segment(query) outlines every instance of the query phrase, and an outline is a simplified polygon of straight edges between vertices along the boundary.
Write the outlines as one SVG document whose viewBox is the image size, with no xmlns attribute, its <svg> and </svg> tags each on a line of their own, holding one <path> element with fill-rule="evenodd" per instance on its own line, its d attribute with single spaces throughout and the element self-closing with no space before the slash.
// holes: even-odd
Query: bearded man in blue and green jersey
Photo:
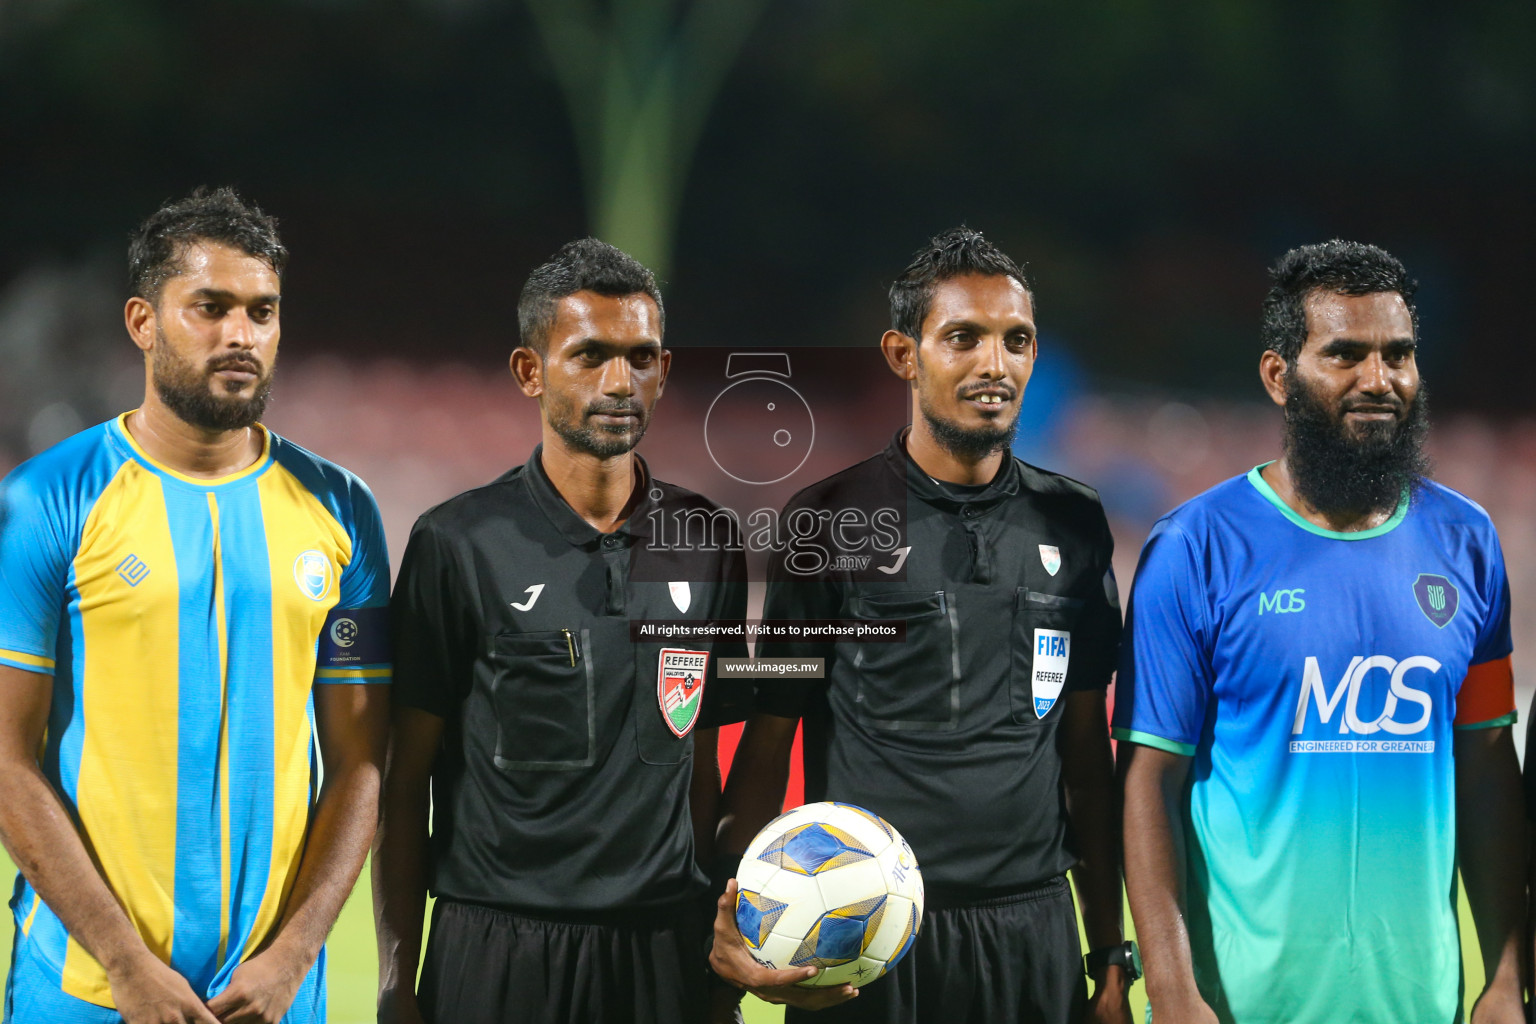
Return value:
<svg viewBox="0 0 1536 1024">
<path fill-rule="evenodd" d="M 1524 830 L 1515 747 L 1509 589 L 1497 533 L 1482 507 L 1425 476 L 1425 391 L 1418 373 L 1414 285 L 1397 259 L 1372 246 L 1337 241 L 1295 249 L 1277 262 L 1266 306 L 1261 380 L 1286 419 L 1282 456 L 1225 482 L 1171 512 L 1156 524 L 1142 553 L 1127 621 L 1114 718 L 1124 789 L 1127 883 L 1155 1021 L 1253 1024 L 1449 1022 L 1462 1020 L 1462 961 L 1455 904 L 1458 861 L 1488 979 L 1471 1016 L 1475 1024 L 1522 1021 L 1519 951 L 1523 912 Z"/>
</svg>

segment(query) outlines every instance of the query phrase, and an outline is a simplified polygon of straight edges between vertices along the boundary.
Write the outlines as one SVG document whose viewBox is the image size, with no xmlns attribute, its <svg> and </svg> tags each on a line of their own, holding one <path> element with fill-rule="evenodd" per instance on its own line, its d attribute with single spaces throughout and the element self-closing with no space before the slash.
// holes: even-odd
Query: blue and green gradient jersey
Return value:
<svg viewBox="0 0 1536 1024">
<path fill-rule="evenodd" d="M 1427 482 L 1380 527 L 1355 533 L 1334 533 L 1309 524 L 1281 502 L 1256 469 L 1194 498 L 1156 523 L 1143 551 L 1130 605 L 1114 710 L 1115 737 L 1192 757 L 1186 819 L 1188 928 L 1199 989 L 1222 1021 L 1254 1024 L 1450 1022 L 1460 1020 L 1460 951 L 1454 901 L 1456 870 L 1453 729 L 1501 726 L 1514 721 L 1508 584 L 1496 531 L 1483 509 L 1452 490 Z"/>
<path fill-rule="evenodd" d="M 120 418 L 76 435 L 13 470 L 0 486 L 0 664 L 52 676 L 52 703 L 39 764 L 71 812 L 86 846 L 148 948 L 209 997 L 226 987 L 231 972 L 273 933 L 298 870 L 315 782 L 311 687 L 315 683 L 389 682 L 387 636 L 388 561 L 376 503 L 358 478 L 267 431 L 262 456 L 247 470 L 216 480 L 191 479 L 156 463 L 136 444 Z M 110 1008 L 111 992 L 102 969 L 22 877 L 12 898 L 18 954 L 68 995 Z"/>
</svg>

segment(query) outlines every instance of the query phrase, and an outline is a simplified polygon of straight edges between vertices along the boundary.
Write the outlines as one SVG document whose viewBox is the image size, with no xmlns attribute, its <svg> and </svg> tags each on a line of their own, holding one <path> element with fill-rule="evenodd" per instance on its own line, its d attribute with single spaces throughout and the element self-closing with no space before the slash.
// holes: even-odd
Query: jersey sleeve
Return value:
<svg viewBox="0 0 1536 1024">
<path fill-rule="evenodd" d="M 1065 687 L 1068 691 L 1105 690 L 1116 669 L 1122 633 L 1122 621 L 1117 586 L 1112 565 L 1113 541 L 1107 522 L 1099 508 L 1100 534 L 1095 561 L 1095 585 L 1089 595 L 1076 631 L 1079 635 L 1073 639 L 1073 656 L 1069 666 Z"/>
<path fill-rule="evenodd" d="M 464 609 L 469 592 L 451 546 L 443 539 L 426 516 L 416 523 L 404 552 L 389 609 L 390 628 L 394 657 L 393 701 L 448 719 L 456 712 L 468 691 L 474 664 L 476 637 Z"/>
<path fill-rule="evenodd" d="M 1502 549 L 1496 533 L 1490 523 L 1487 530 L 1483 585 L 1485 602 L 1488 610 L 1477 634 L 1471 664 L 1476 665 L 1507 656 L 1512 652 L 1510 592 Z"/>
<path fill-rule="evenodd" d="M 1488 612 L 1479 627 L 1469 670 L 1458 691 L 1454 726 L 1458 729 L 1489 728 L 1513 724 L 1517 717 L 1511 659 L 1512 646 L 1510 592 L 1502 551 L 1496 533 L 1489 523 L 1485 543 L 1483 595 Z"/>
<path fill-rule="evenodd" d="M 708 728 L 743 721 L 751 713 L 754 693 L 750 680 L 730 677 L 720 673 L 720 658 L 746 658 L 748 653 L 745 639 L 726 639 L 711 643 L 704 700 L 700 715 L 699 726 Z M 724 561 L 723 576 L 714 607 L 710 609 L 710 618 L 716 621 L 743 622 L 747 615 L 748 582 L 745 552 L 739 549 L 730 552 Z"/>
<path fill-rule="evenodd" d="M 53 507 L 49 495 L 38 489 L 38 482 L 18 471 L 0 483 L 0 587 L 0 664 L 46 675 L 54 674 L 56 646 L 72 554 L 66 537 L 73 533 L 61 516 L 64 509 Z"/>
<path fill-rule="evenodd" d="M 388 683 L 392 680 L 388 614 L 389 592 L 389 562 L 382 521 L 375 499 L 362 483 L 354 478 L 349 529 L 353 547 L 351 559 L 340 575 L 338 604 L 328 614 L 319 641 L 316 674 L 316 683 Z"/>
<path fill-rule="evenodd" d="M 1214 682 L 1210 654 L 1210 633 L 1201 578 L 1190 537 L 1174 523 L 1165 519 L 1155 526 L 1144 548 L 1133 586 L 1116 685 L 1113 734 L 1116 738 L 1188 756 L 1194 755 L 1204 727 L 1207 705 Z"/>
</svg>

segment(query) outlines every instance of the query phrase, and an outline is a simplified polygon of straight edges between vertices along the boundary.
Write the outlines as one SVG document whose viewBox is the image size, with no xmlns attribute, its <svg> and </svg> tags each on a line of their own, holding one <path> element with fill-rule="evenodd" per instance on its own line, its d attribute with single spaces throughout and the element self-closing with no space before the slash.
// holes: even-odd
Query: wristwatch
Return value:
<svg viewBox="0 0 1536 1024">
<path fill-rule="evenodd" d="M 1092 951 L 1084 957 L 1084 972 L 1091 976 L 1103 968 L 1112 965 L 1118 965 L 1125 969 L 1129 982 L 1134 982 L 1142 977 L 1142 964 L 1138 946 L 1134 940 L 1128 940 L 1120 944 Z"/>
</svg>

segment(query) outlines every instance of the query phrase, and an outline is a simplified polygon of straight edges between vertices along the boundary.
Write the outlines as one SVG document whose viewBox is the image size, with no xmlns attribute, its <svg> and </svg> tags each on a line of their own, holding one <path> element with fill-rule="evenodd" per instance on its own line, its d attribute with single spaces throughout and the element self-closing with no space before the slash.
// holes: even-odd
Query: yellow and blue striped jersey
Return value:
<svg viewBox="0 0 1536 1024">
<path fill-rule="evenodd" d="M 216 481 L 186 477 L 152 461 L 118 418 L 84 431 L 17 467 L 0 486 L 0 663 L 53 676 L 52 703 L 40 765 L 73 814 L 84 842 L 148 948 L 209 997 L 224 988 L 232 971 L 272 934 L 297 873 L 316 783 L 311 688 L 315 682 L 389 682 L 387 635 L 388 561 L 377 503 L 358 477 L 269 432 L 257 463 Z M 110 1008 L 112 1000 L 104 971 L 19 876 L 13 901 L 18 940 L 68 995 Z"/>
</svg>

